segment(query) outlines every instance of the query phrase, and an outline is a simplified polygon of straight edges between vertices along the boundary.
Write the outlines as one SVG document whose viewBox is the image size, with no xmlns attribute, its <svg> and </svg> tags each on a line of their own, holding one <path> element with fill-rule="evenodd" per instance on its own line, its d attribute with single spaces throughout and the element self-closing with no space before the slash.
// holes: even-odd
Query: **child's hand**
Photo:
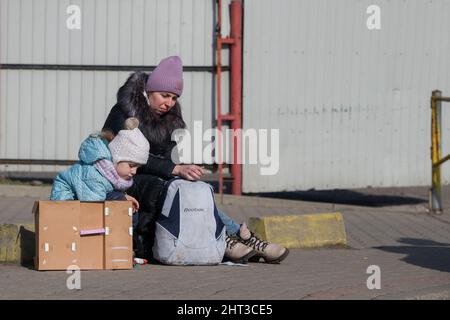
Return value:
<svg viewBox="0 0 450 320">
<path fill-rule="evenodd" d="M 126 199 L 130 201 L 132 201 L 133 212 L 137 212 L 139 209 L 139 202 L 133 197 L 127 194 L 125 194 Z"/>
</svg>

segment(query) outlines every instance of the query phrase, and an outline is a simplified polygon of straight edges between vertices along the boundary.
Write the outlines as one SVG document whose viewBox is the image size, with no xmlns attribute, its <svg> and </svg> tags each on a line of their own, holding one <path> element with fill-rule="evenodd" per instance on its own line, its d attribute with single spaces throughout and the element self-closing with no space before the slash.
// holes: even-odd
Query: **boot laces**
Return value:
<svg viewBox="0 0 450 320">
<path fill-rule="evenodd" d="M 269 244 L 269 243 L 255 236 L 256 235 L 252 232 L 251 231 L 251 236 L 250 238 L 246 240 L 242 240 L 241 242 L 248 246 L 260 251 L 264 251 Z"/>
<path fill-rule="evenodd" d="M 229 249 L 231 249 L 239 242 L 237 238 L 232 236 L 227 236 L 226 239 L 226 244 Z"/>
</svg>

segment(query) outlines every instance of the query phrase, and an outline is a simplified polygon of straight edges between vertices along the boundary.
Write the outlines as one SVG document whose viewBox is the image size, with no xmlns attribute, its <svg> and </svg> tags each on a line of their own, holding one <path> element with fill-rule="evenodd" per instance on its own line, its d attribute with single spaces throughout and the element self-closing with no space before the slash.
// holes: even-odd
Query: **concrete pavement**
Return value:
<svg viewBox="0 0 450 320">
<path fill-rule="evenodd" d="M 163 299 L 167 300 L 178 299 L 196 300 L 201 299 L 259 299 L 263 300 L 280 299 L 419 299 L 434 296 L 448 299 L 450 290 L 449 267 L 450 261 L 449 248 L 433 248 L 430 253 L 421 252 L 415 253 L 416 245 L 404 248 L 387 248 L 355 250 L 336 249 L 292 250 L 290 255 L 281 265 L 272 265 L 260 263 L 250 263 L 247 267 L 233 266 L 193 267 L 182 267 L 155 265 L 140 266 L 132 270 L 120 271 L 81 271 L 80 278 L 81 290 L 69 290 L 66 284 L 70 276 L 64 272 L 39 272 L 18 266 L 0 265 L 1 299 Z M 367 285 L 368 274 L 366 269 L 371 265 L 379 265 L 381 272 L 381 289 L 368 290 Z"/>
<path fill-rule="evenodd" d="M 18 265 L 0 264 L 0 299 L 209 299 L 440 299 L 450 299 L 450 219 L 448 210 L 438 217 L 427 213 L 427 188 L 394 188 L 358 190 L 353 198 L 325 195 L 291 194 L 282 196 L 291 200 L 256 197 L 241 197 L 223 196 L 223 203 L 218 196 L 218 206 L 239 222 L 254 216 L 304 214 L 324 212 L 342 212 L 347 233 L 348 249 L 292 249 L 289 257 L 278 266 L 261 263 L 250 263 L 246 266 L 179 267 L 151 264 L 124 271 L 81 271 L 81 290 L 68 290 L 67 281 L 71 275 L 64 272 L 39 272 Z M 43 189 L 39 189 L 39 197 L 13 196 L 23 191 L 16 190 L 10 194 L 0 189 L 0 223 L 32 223 L 31 206 L 44 193 Z M 367 285 L 376 283 L 376 273 L 369 266 L 379 266 L 381 289 L 369 289 Z M 449 208 L 450 188 L 444 187 L 444 207 Z"/>
</svg>

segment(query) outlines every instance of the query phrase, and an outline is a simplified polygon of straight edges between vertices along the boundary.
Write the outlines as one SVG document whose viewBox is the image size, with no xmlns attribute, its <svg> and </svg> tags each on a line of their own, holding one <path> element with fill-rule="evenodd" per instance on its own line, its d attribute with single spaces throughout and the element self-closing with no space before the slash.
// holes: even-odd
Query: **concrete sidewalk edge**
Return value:
<svg viewBox="0 0 450 320">
<path fill-rule="evenodd" d="M 35 234 L 34 232 L 35 228 L 34 224 L 0 224 L 0 262 L 28 263 L 34 258 L 35 244 Z"/>
<path fill-rule="evenodd" d="M 336 247 L 347 247 L 346 233 L 344 225 L 344 221 L 341 213 L 335 213 L 327 213 L 296 215 L 270 216 L 250 218 L 248 227 L 263 239 L 269 242 L 276 243 L 288 248 L 314 248 L 325 247 L 329 248 Z"/>
</svg>

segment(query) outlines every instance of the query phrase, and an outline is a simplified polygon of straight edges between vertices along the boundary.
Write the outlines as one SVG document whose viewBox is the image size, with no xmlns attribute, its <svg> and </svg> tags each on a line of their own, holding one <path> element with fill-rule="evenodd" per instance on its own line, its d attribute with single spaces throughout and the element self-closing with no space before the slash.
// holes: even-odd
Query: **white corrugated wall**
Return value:
<svg viewBox="0 0 450 320">
<path fill-rule="evenodd" d="M 432 90 L 441 89 L 444 95 L 450 96 L 450 19 L 446 16 L 450 9 L 450 0 L 379 1 L 351 0 L 244 0 L 244 101 L 243 120 L 244 128 L 280 129 L 280 170 L 275 176 L 262 176 L 257 165 L 243 165 L 243 188 L 245 192 L 390 186 L 428 185 L 430 181 L 430 118 L 429 100 Z M 0 0 L 0 64 L 156 65 L 161 58 L 173 54 L 181 55 L 186 66 L 212 66 L 214 62 L 214 0 L 87 0 L 81 1 L 53 0 Z M 99 128 L 115 101 L 115 94 L 130 72 L 107 71 L 33 70 L 0 70 L 0 158 L 43 159 L 76 159 L 79 144 L 88 133 Z M 209 72 L 185 72 L 185 91 L 181 100 L 184 115 L 191 129 L 195 120 L 203 120 L 204 126 L 213 122 L 215 102 L 213 74 Z M 367 6 L 377 4 L 381 9 L 381 31 L 371 31 L 366 28 Z M 67 7 L 74 4 L 82 9 L 82 30 L 66 29 Z M 450 105 L 444 104 L 444 154 L 450 152 Z M 0 166 L 2 170 L 58 171 L 58 166 Z M 225 72 L 223 82 L 224 114 L 227 106 L 228 76 Z M 444 184 L 450 181 L 449 163 L 443 166 Z M 229 28 L 225 18 L 224 36 Z"/>
<path fill-rule="evenodd" d="M 377 1 L 359 0 L 245 0 L 243 129 L 280 129 L 280 158 L 279 173 L 271 176 L 260 175 L 260 166 L 245 164 L 243 168 L 243 192 L 252 192 L 305 190 L 311 188 L 322 189 L 429 185 L 431 180 L 430 139 L 430 98 L 432 90 L 441 89 L 444 96 L 450 96 L 450 0 L 381 0 Z M 381 8 L 381 30 L 369 30 L 365 24 L 369 16 L 365 10 L 374 3 Z M 444 154 L 450 153 L 450 117 L 450 104 L 444 104 L 443 130 Z M 443 165 L 443 180 L 447 185 L 450 180 L 449 163 Z"/>
<path fill-rule="evenodd" d="M 180 55 L 185 66 L 210 67 L 215 63 L 214 37 L 215 17 L 214 0 L 81 0 L 77 1 L 59 0 L 0 0 L 0 64 L 95 65 L 155 66 L 163 58 L 170 55 Z M 80 142 L 91 132 L 101 128 L 110 109 L 114 105 L 116 92 L 132 71 L 30 70 L 0 70 L 0 158 L 41 159 L 77 159 L 77 153 Z M 184 118 L 190 128 L 195 120 L 202 120 L 205 127 L 211 127 L 215 114 L 214 73 L 205 71 L 184 72 L 185 87 L 181 100 Z M 81 30 L 69 30 L 66 26 L 66 20 L 70 15 L 66 11 L 71 4 L 81 8 Z M 61 167 L 47 166 L 23 166 L 9 165 L 0 169 L 8 170 L 59 171 Z M 223 90 L 228 93 L 228 73 L 224 71 Z M 225 109 L 228 104 L 227 94 L 223 94 L 223 105 Z M 224 63 L 227 64 L 227 53 L 224 51 Z"/>
</svg>

